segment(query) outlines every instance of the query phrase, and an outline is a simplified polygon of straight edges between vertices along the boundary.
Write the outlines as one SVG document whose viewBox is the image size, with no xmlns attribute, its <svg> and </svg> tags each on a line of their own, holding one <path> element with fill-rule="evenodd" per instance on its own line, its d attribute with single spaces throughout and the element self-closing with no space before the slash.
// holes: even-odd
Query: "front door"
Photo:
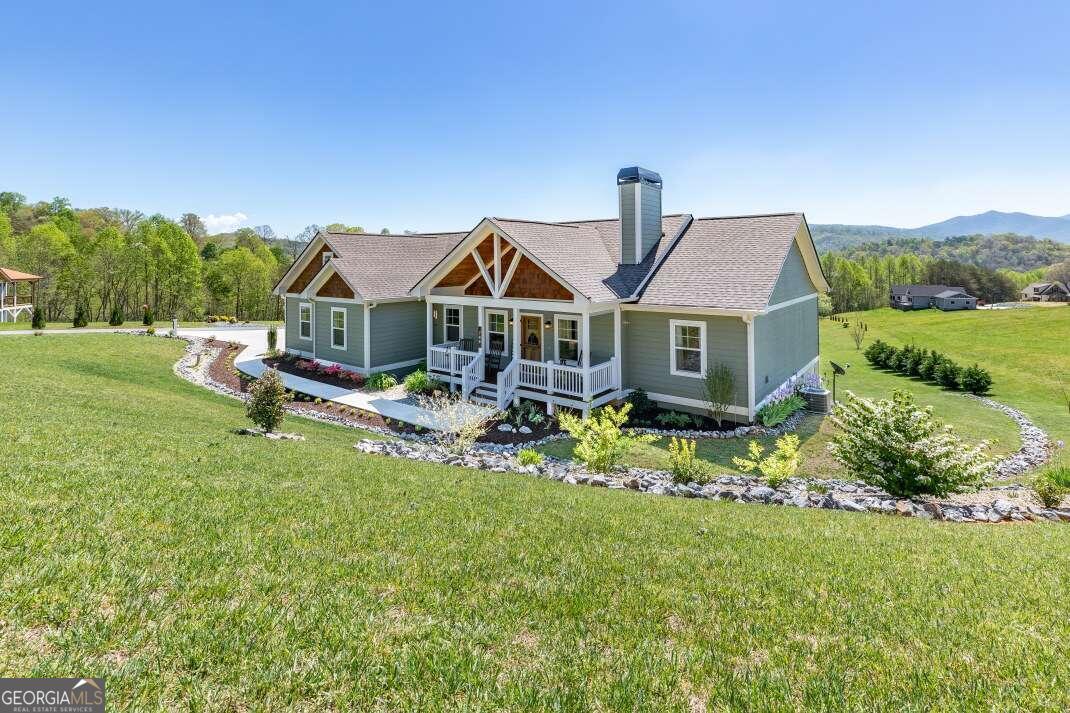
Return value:
<svg viewBox="0 0 1070 713">
<path fill-rule="evenodd" d="M 541 330 L 541 317 L 531 315 L 521 317 L 522 328 L 521 335 L 521 351 L 523 359 L 531 361 L 542 361 Z"/>
</svg>

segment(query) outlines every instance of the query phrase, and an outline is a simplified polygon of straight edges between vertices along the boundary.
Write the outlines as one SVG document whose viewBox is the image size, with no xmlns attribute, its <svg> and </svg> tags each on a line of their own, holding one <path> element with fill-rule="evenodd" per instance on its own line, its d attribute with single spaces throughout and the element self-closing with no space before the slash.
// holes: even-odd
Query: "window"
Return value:
<svg viewBox="0 0 1070 713">
<path fill-rule="evenodd" d="M 580 358 L 579 349 L 579 337 L 578 320 L 574 318 L 557 316 L 555 320 L 556 337 L 555 342 L 555 353 L 557 361 L 569 361 L 578 362 Z"/>
<path fill-rule="evenodd" d="M 299 305 L 299 338 L 306 340 L 312 340 L 312 305 L 308 303 L 303 303 Z"/>
<path fill-rule="evenodd" d="M 445 341 L 449 342 L 460 341 L 462 330 L 461 313 L 461 307 L 445 307 L 444 313 L 445 335 Z"/>
<path fill-rule="evenodd" d="M 673 375 L 702 378 L 706 370 L 706 352 L 705 337 L 706 327 L 705 322 L 677 320 L 670 320 L 670 370 Z"/>
<path fill-rule="evenodd" d="M 345 308 L 331 308 L 331 347 L 338 349 L 346 349 L 347 343 L 347 312 Z"/>
<path fill-rule="evenodd" d="M 487 311 L 488 352 L 500 352 L 504 354 L 508 354 L 508 341 L 506 337 L 506 314 L 502 312 L 493 312 Z"/>
</svg>

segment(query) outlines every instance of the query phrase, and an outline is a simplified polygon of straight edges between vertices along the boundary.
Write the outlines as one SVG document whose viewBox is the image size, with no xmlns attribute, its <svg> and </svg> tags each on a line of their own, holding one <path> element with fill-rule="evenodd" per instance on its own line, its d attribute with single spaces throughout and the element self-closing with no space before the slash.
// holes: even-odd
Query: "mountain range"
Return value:
<svg viewBox="0 0 1070 713">
<path fill-rule="evenodd" d="M 1054 217 L 1038 216 L 1020 212 L 989 211 L 974 215 L 953 217 L 947 220 L 915 228 L 900 228 L 876 225 L 812 224 L 811 229 L 818 247 L 823 251 L 844 249 L 851 246 L 900 238 L 925 238 L 940 240 L 950 237 L 968 235 L 991 235 L 1011 233 L 1050 239 L 1064 243 L 1070 243 L 1070 215 Z"/>
</svg>

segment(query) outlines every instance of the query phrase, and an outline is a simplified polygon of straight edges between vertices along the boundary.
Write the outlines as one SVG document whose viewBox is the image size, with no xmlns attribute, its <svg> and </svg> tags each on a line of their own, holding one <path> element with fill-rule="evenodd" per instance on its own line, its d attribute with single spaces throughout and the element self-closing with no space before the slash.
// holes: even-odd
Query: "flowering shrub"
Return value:
<svg viewBox="0 0 1070 713">
<path fill-rule="evenodd" d="M 830 452 L 854 476 L 895 496 L 910 497 L 920 494 L 931 494 L 939 497 L 979 487 L 992 470 L 994 464 L 984 457 L 988 442 L 971 447 L 955 436 L 951 425 L 943 425 L 933 417 L 931 407 L 919 408 L 910 393 L 895 390 L 892 400 L 872 401 L 847 392 L 846 401 L 836 407 L 830 421 L 840 430 L 829 445 Z"/>
<path fill-rule="evenodd" d="M 756 414 L 758 420 L 766 427 L 774 427 L 784 422 L 797 411 L 805 407 L 806 401 L 796 393 L 797 382 L 789 381 L 771 394 L 766 404 Z"/>
<path fill-rule="evenodd" d="M 826 390 L 821 376 L 815 372 L 808 372 L 802 376 L 798 383 L 799 389 L 821 392 Z"/>
</svg>

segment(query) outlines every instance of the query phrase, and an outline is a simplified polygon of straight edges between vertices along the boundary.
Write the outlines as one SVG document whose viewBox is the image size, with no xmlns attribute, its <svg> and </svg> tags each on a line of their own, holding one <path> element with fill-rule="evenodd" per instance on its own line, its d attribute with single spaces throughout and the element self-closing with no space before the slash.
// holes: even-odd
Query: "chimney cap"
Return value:
<svg viewBox="0 0 1070 713">
<path fill-rule="evenodd" d="M 662 178 L 658 173 L 638 166 L 624 167 L 617 172 L 617 184 L 632 183 L 646 183 L 655 185 L 660 188 L 662 185 Z"/>
</svg>

